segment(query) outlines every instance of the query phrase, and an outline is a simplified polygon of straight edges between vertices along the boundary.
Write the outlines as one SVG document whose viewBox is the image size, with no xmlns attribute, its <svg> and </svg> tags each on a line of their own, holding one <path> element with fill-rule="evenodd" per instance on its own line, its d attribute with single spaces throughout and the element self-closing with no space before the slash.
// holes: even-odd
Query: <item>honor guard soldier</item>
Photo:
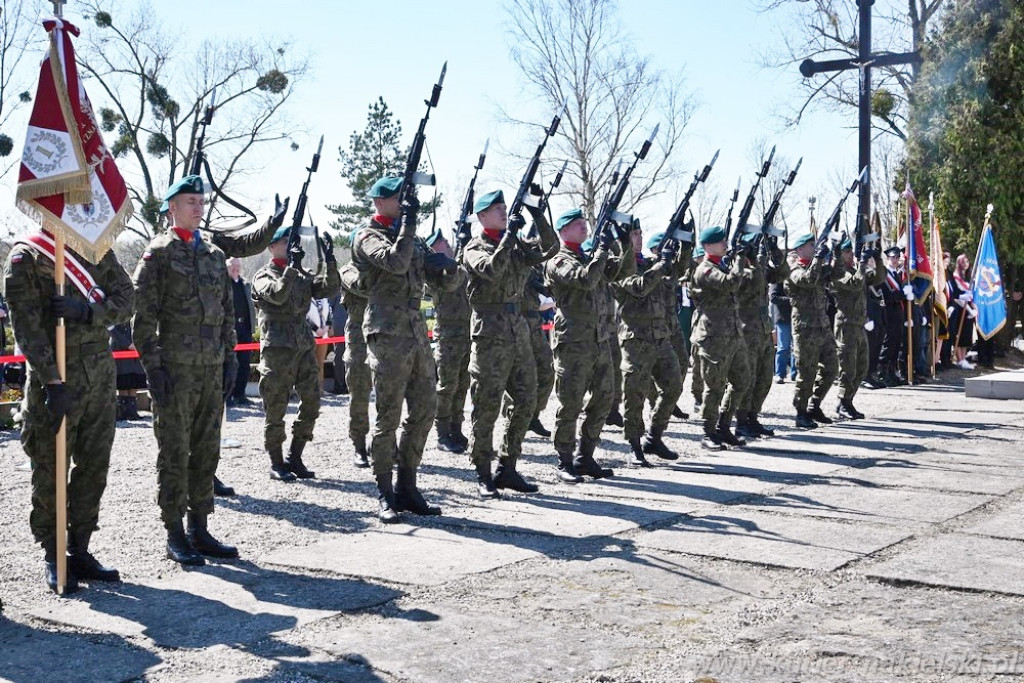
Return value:
<svg viewBox="0 0 1024 683">
<path fill-rule="evenodd" d="M 52 236 L 42 231 L 16 242 L 8 256 L 5 286 L 16 342 L 28 360 L 22 445 L 32 464 L 30 525 L 34 538 L 44 547 L 45 580 L 51 590 L 57 590 L 55 436 L 62 420 L 66 417 L 67 453 L 73 465 L 67 492 L 69 564 L 65 591 L 77 589 L 77 580 L 119 581 L 118 570 L 102 566 L 89 551 L 90 537 L 98 528 L 100 503 L 106 484 L 115 428 L 116 369 L 110 350 L 107 327 L 130 320 L 134 297 L 130 279 L 110 249 L 95 265 L 66 248 L 65 257 L 69 285 L 64 296 L 54 295 L 54 245 Z M 58 374 L 55 350 L 56 320 L 64 317 L 66 332 L 66 373 L 63 382 Z"/>
<path fill-rule="evenodd" d="M 266 415 L 264 441 L 271 463 L 271 478 L 283 481 L 314 478 L 315 474 L 306 467 L 302 459 L 304 447 L 312 438 L 320 407 L 320 379 L 315 352 L 315 341 L 306 317 L 311 300 L 334 297 L 340 289 L 340 279 L 332 241 L 326 234 L 322 236 L 321 249 L 325 266 L 314 275 L 302 269 L 303 250 L 297 241 L 290 242 L 288 238 L 295 227 L 277 229 L 269 248 L 271 261 L 257 272 L 253 279 L 252 296 L 258 315 L 260 334 L 260 391 Z M 282 453 L 285 436 L 284 418 L 293 387 L 299 398 L 298 414 L 292 426 L 292 437 L 287 458 Z"/>
<path fill-rule="evenodd" d="M 859 261 L 855 257 L 852 240 L 848 238 L 840 243 L 840 262 L 832 279 L 832 286 L 836 301 L 835 335 L 838 347 L 839 365 L 839 403 L 836 412 L 839 418 L 858 419 L 865 417 L 853 406 L 853 400 L 862 382 L 868 374 L 868 339 L 865 327 L 867 320 L 867 288 L 879 285 L 884 278 L 883 266 L 876 252 L 866 249 L 862 250 Z"/>
<path fill-rule="evenodd" d="M 363 327 L 368 346 L 368 357 L 376 394 L 376 416 L 370 452 L 379 493 L 379 519 L 386 524 L 399 521 L 398 512 L 405 510 L 420 515 L 440 515 L 440 508 L 428 505 L 417 486 L 417 472 L 436 409 L 436 368 L 431 354 L 425 321 L 420 306 L 425 282 L 438 289 L 450 290 L 464 284 L 464 276 L 453 261 L 416 243 L 416 222 L 419 205 L 414 195 L 407 204 L 401 206 L 399 196 L 403 178 L 385 177 L 377 181 L 368 192 L 377 213 L 368 226 L 358 232 L 353 247 L 353 258 L 369 296 Z M 396 437 L 402 419 L 403 403 L 408 409 L 400 439 Z M 392 480 L 392 468 L 398 461 L 397 483 Z"/>
<path fill-rule="evenodd" d="M 236 370 L 233 300 L 223 251 L 203 240 L 198 228 L 205 214 L 204 185 L 200 176 L 188 176 L 169 187 L 160 211 L 170 213 L 170 229 L 151 240 L 134 274 L 136 309 L 133 325 L 133 337 L 145 369 L 153 402 L 154 430 L 158 445 L 158 501 L 168 536 L 167 557 L 184 565 L 204 565 L 203 555 L 224 558 L 238 557 L 237 548 L 220 543 L 208 532 L 207 519 L 214 509 L 214 476 L 218 462 L 225 386 L 231 386 Z M 188 512 L 188 535 L 186 537 L 181 518 Z"/>
<path fill-rule="evenodd" d="M 349 435 L 355 451 L 353 462 L 357 467 L 366 468 L 370 467 L 366 441 L 369 431 L 369 407 L 372 384 L 371 374 L 367 361 L 367 347 L 362 328 L 366 310 L 368 293 L 362 283 L 359 271 L 351 261 L 341 268 L 342 301 L 348 315 L 344 327 L 346 342 L 344 357 L 346 383 L 349 389 Z M 354 244 L 359 228 L 350 232 L 349 245 Z"/>
</svg>

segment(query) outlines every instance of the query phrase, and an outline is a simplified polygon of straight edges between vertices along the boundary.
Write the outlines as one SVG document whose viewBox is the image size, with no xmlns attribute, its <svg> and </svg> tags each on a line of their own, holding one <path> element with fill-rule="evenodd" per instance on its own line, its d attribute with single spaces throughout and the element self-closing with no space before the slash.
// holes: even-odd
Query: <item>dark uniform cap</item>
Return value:
<svg viewBox="0 0 1024 683">
<path fill-rule="evenodd" d="M 160 208 L 160 212 L 165 214 L 169 209 L 169 200 L 174 197 L 180 194 L 205 194 L 205 185 L 201 176 L 195 175 L 189 175 L 176 182 L 170 186 L 165 194 L 163 203 Z"/>
<path fill-rule="evenodd" d="M 371 198 L 389 198 L 398 193 L 402 186 L 403 182 L 403 178 L 396 176 L 384 176 L 374 183 L 366 195 Z"/>
<path fill-rule="evenodd" d="M 793 243 L 792 249 L 795 249 L 815 240 L 815 236 L 811 233 L 804 233 L 795 239 Z"/>
<path fill-rule="evenodd" d="M 884 253 L 889 256 L 900 255 L 904 249 L 896 245 L 892 245 L 884 250 Z"/>
<path fill-rule="evenodd" d="M 496 190 L 481 196 L 475 201 L 473 208 L 474 213 L 479 213 L 489 208 L 493 205 L 499 203 L 505 203 L 503 192 L 500 190 Z"/>
<path fill-rule="evenodd" d="M 652 234 L 648 239 L 645 246 L 649 251 L 653 251 L 659 248 L 664 240 L 666 233 L 663 231 Z"/>
<path fill-rule="evenodd" d="M 572 222 L 575 220 L 583 218 L 583 212 L 581 208 L 575 208 L 567 211 L 560 215 L 556 222 L 555 228 L 559 232 Z"/>
<path fill-rule="evenodd" d="M 699 244 L 713 244 L 722 242 L 726 240 L 726 232 L 721 226 L 716 226 L 703 229 L 700 233 L 699 240 Z"/>
</svg>

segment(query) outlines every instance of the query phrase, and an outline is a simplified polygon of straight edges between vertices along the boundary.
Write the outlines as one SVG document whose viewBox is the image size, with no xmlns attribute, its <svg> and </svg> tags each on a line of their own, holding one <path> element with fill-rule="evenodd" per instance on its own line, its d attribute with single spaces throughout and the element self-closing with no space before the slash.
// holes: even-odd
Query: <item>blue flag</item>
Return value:
<svg viewBox="0 0 1024 683">
<path fill-rule="evenodd" d="M 973 300 L 978 312 L 976 323 L 980 337 L 986 340 L 991 338 L 1001 330 L 1006 323 L 1007 317 L 1003 286 L 994 237 L 991 226 L 986 224 L 982 236 L 976 260 L 973 281 Z"/>
</svg>

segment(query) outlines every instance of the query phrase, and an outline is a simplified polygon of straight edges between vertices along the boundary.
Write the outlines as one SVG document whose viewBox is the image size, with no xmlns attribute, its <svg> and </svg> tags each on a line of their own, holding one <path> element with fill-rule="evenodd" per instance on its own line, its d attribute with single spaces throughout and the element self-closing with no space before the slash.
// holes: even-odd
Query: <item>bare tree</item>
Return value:
<svg viewBox="0 0 1024 683">
<path fill-rule="evenodd" d="M 114 0 L 84 0 L 85 11 L 98 28 L 87 32 L 78 56 L 84 74 L 100 87 L 92 89 L 94 97 L 104 101 L 98 112 L 103 131 L 116 136 L 110 150 L 116 158 L 131 160 L 131 168 L 141 179 L 129 186 L 134 200 L 141 209 L 127 228 L 147 239 L 158 225 L 161 193 L 174 179 L 188 172 L 195 153 L 196 135 L 212 92 L 216 90 L 215 119 L 206 136 L 204 148 L 217 187 L 230 193 L 233 181 L 253 172 L 250 153 L 257 146 L 289 139 L 297 130 L 296 122 L 283 114 L 297 84 L 309 69 L 306 57 L 292 58 L 289 44 L 275 39 L 238 41 L 208 40 L 187 51 L 177 51 L 178 35 L 164 26 L 149 3 L 141 3 L 132 11 L 122 10 Z M 227 214 L 220 193 L 209 208 L 209 216 Z"/>
<path fill-rule="evenodd" d="M 24 0 L 0 0 L 0 158 L 8 158 L 13 150 L 14 142 L 8 131 L 8 123 L 16 110 L 32 101 L 32 94 L 28 87 L 36 74 L 30 74 L 28 69 L 21 69 L 25 56 L 43 45 L 43 31 L 31 19 L 29 11 L 33 4 Z M 0 162 L 0 178 L 6 176 L 21 158 L 17 156 L 14 160 Z"/>
<path fill-rule="evenodd" d="M 663 193 L 681 173 L 671 159 L 695 108 L 695 99 L 685 91 L 682 75 L 669 75 L 655 68 L 649 57 L 638 54 L 616 18 L 617 8 L 613 0 L 508 0 L 506 7 L 511 54 L 533 92 L 554 110 L 567 100 L 567 109 L 552 149 L 553 156 L 570 160 L 561 190 L 581 206 L 589 220 L 594 220 L 609 180 L 620 160 L 628 163 L 656 123 L 662 126 L 648 159 L 635 172 L 631 186 L 630 206 Z M 525 123 L 503 112 L 505 120 L 520 124 Z"/>
<path fill-rule="evenodd" d="M 858 58 L 858 2 L 854 0 L 759 0 L 763 10 L 777 12 L 784 16 L 786 25 L 797 28 L 781 31 L 783 46 L 761 56 L 764 66 L 796 70 L 797 64 L 808 58 L 821 59 Z M 873 47 L 877 51 L 903 52 L 922 49 L 931 22 L 949 0 L 880 0 L 876 5 L 872 34 Z M 906 141 L 906 127 L 913 83 L 918 76 L 920 64 L 877 67 L 873 70 L 872 119 L 875 128 Z M 856 69 L 800 81 L 805 95 L 797 106 L 787 107 L 779 112 L 788 125 L 797 125 L 807 110 L 819 106 L 832 111 L 847 111 L 858 107 L 859 77 Z"/>
</svg>

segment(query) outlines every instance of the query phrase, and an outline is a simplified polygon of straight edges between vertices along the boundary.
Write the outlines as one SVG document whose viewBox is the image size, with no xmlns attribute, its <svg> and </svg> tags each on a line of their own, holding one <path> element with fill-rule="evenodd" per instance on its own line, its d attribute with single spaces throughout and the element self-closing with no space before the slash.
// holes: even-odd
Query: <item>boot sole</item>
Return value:
<svg viewBox="0 0 1024 683">
<path fill-rule="evenodd" d="M 191 558 L 175 558 L 169 550 L 166 555 L 166 558 L 184 566 L 203 566 L 206 564 L 205 560 L 202 556 Z"/>
</svg>

